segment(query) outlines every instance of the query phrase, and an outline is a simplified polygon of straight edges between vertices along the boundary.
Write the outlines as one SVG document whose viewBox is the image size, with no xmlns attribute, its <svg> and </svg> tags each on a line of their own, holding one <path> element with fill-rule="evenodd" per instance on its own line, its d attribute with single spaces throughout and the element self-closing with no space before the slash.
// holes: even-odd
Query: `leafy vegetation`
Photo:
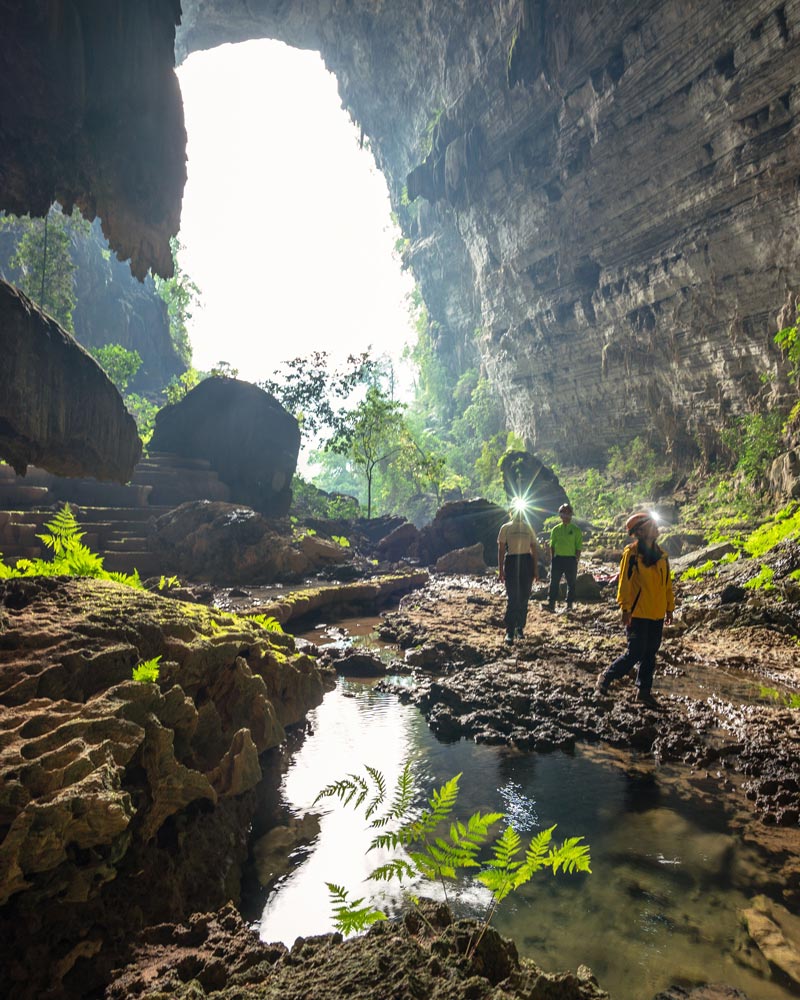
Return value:
<svg viewBox="0 0 800 1000">
<path fill-rule="evenodd" d="M 770 567 L 766 565 L 762 565 L 757 576 L 746 582 L 743 586 L 747 589 L 762 590 L 769 591 L 774 589 L 774 570 Z"/>
<path fill-rule="evenodd" d="M 0 216 L 0 228 L 12 231 L 16 242 L 15 250 L 9 260 L 13 281 L 29 298 L 50 315 L 68 332 L 74 332 L 73 313 L 76 303 L 74 284 L 75 266 L 69 248 L 76 237 L 88 234 L 90 227 L 77 211 L 71 216 L 65 216 L 56 202 L 52 204 L 45 218 Z"/>
<path fill-rule="evenodd" d="M 365 766 L 365 777 L 354 773 L 323 788 L 315 800 L 334 797 L 358 810 L 363 807 L 364 817 L 374 834 L 368 851 L 380 849 L 397 855 L 374 869 L 367 879 L 376 882 L 396 880 L 402 883 L 439 882 L 447 900 L 447 884 L 470 875 L 490 892 L 490 903 L 478 930 L 468 948 L 468 958 L 474 953 L 499 904 L 512 892 L 522 886 L 543 868 L 568 873 L 591 872 L 589 848 L 580 837 L 567 838 L 559 847 L 552 842 L 554 826 L 537 834 L 523 855 L 520 835 L 509 824 L 490 842 L 490 830 L 505 818 L 504 813 L 473 813 L 465 822 L 453 817 L 459 793 L 460 773 L 432 792 L 421 812 L 417 805 L 421 797 L 414 781 L 410 760 L 404 766 L 390 800 L 384 775 L 374 767 Z M 336 926 L 344 933 L 359 932 L 386 916 L 362 898 L 350 901 L 344 888 L 334 883 L 326 883 L 332 901 Z M 408 896 L 415 905 L 419 898 L 411 891 Z"/>
<path fill-rule="evenodd" d="M 125 349 L 122 345 L 114 343 L 91 349 L 91 353 L 123 396 L 130 382 L 138 372 L 142 364 L 142 359 L 138 351 Z"/>
<path fill-rule="evenodd" d="M 149 683 L 158 683 L 160 671 L 160 665 L 161 655 L 140 663 L 132 670 L 132 679 L 135 681 Z"/>
<path fill-rule="evenodd" d="M 284 631 L 279 621 L 273 616 L 268 616 L 264 614 L 253 614 L 245 616 L 248 620 L 258 625 L 264 629 L 271 632 L 281 633 Z"/>
<path fill-rule="evenodd" d="M 760 697 L 764 699 L 777 702 L 781 705 L 793 709 L 800 709 L 800 694 L 794 693 L 784 693 L 774 688 L 761 686 L 759 690 Z"/>
<path fill-rule="evenodd" d="M 180 358 L 187 366 L 191 366 L 192 352 L 188 331 L 188 324 L 194 312 L 200 305 L 200 290 L 196 284 L 181 268 L 178 259 L 182 246 L 174 236 L 170 241 L 174 271 L 173 278 L 164 279 L 156 275 L 153 280 L 158 294 L 166 305 L 171 339 Z"/>
<path fill-rule="evenodd" d="M 45 524 L 46 532 L 37 536 L 52 554 L 51 559 L 19 559 L 13 567 L 7 565 L 0 559 L 0 579 L 10 579 L 22 577 L 53 576 L 73 576 L 112 580 L 139 589 L 144 589 L 137 571 L 131 574 L 104 571 L 102 558 L 81 542 L 84 535 L 68 503 L 54 515 L 53 519 Z"/>
<path fill-rule="evenodd" d="M 681 579 L 686 580 L 696 579 L 708 574 L 715 570 L 717 563 L 713 560 L 709 560 L 700 566 L 687 568 L 681 575 Z"/>
</svg>

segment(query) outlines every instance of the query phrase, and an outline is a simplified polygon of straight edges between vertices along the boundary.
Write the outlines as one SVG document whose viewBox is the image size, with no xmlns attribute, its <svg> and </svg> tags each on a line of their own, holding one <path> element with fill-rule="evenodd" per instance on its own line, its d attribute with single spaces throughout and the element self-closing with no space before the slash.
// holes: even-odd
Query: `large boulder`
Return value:
<svg viewBox="0 0 800 1000">
<path fill-rule="evenodd" d="M 508 513 L 504 508 L 485 499 L 480 498 L 466 501 L 455 501 L 444 504 L 437 512 L 432 523 L 424 527 L 420 533 L 418 554 L 421 561 L 429 565 L 434 563 L 443 555 L 456 549 L 467 548 L 478 542 L 482 543 L 484 559 L 489 566 L 497 563 L 497 538 L 500 527 L 508 519 Z"/>
<path fill-rule="evenodd" d="M 50 317 L 35 306 L 23 293 L 0 280 L 0 400 L 0 458 L 7 460 L 18 474 L 23 475 L 30 463 L 62 476 L 91 476 L 98 479 L 128 482 L 141 453 L 141 444 L 135 422 L 125 408 L 119 392 L 91 356 Z"/>
<path fill-rule="evenodd" d="M 189 579 L 268 584 L 278 579 L 298 579 L 326 559 L 320 559 L 312 552 L 301 551 L 282 533 L 257 512 L 247 507 L 220 502 L 193 501 L 183 504 L 159 518 L 155 523 L 149 544 L 178 575 Z"/>
<path fill-rule="evenodd" d="M 562 504 L 569 502 L 568 497 L 555 474 L 534 455 L 525 451 L 512 451 L 505 454 L 500 464 L 506 496 L 511 500 L 517 496 L 529 500 L 529 517 L 536 530 L 541 531 L 545 520 L 556 513 Z"/>
<path fill-rule="evenodd" d="M 273 396 L 251 383 L 229 378 L 209 378 L 202 382 L 177 403 L 166 407 L 157 414 L 151 450 L 207 460 L 230 489 L 232 500 L 271 516 L 281 516 L 288 511 L 291 501 L 291 482 L 296 466 L 300 443 L 300 432 L 297 422 Z"/>
</svg>

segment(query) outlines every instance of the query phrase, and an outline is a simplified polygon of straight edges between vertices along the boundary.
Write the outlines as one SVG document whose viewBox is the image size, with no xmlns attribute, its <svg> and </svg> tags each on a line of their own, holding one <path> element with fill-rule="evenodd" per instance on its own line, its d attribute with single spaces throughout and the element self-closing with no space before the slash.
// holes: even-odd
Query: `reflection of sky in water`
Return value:
<svg viewBox="0 0 800 1000">
<path fill-rule="evenodd" d="M 501 904 L 494 922 L 502 933 L 514 938 L 521 953 L 551 972 L 587 964 L 616 1000 L 646 1000 L 673 983 L 725 982 L 738 987 L 754 1000 L 783 1000 L 791 995 L 735 963 L 732 956 L 739 923 L 737 912 L 757 890 L 745 894 L 732 886 L 747 886 L 749 873 L 757 869 L 759 860 L 726 832 L 722 815 L 692 812 L 671 797 L 668 786 L 654 769 L 631 773 L 598 764 L 582 754 L 523 755 L 466 742 L 437 743 L 417 709 L 375 692 L 367 682 L 342 681 L 311 716 L 313 731 L 295 757 L 284 781 L 283 798 L 296 815 L 309 811 L 320 788 L 353 772 L 363 775 L 365 763 L 380 769 L 386 778 L 390 798 L 405 759 L 417 757 L 417 774 L 427 793 L 457 773 L 463 772 L 457 815 L 463 819 L 475 811 L 505 811 L 527 843 L 532 832 L 557 824 L 554 840 L 583 834 L 591 846 L 593 875 L 554 876 L 545 870 Z M 365 876 L 386 858 L 374 852 L 364 857 L 372 835 L 360 813 L 330 798 L 314 808 L 322 815 L 320 836 L 305 858 L 268 898 L 261 921 L 261 938 L 292 943 L 294 938 L 332 930 L 331 911 L 325 881 L 344 885 L 351 898 L 366 897 L 391 914 L 397 911 L 403 896 L 395 883 L 364 883 Z M 464 885 L 447 892 L 458 913 L 482 914 L 488 901 L 485 890 Z"/>
</svg>

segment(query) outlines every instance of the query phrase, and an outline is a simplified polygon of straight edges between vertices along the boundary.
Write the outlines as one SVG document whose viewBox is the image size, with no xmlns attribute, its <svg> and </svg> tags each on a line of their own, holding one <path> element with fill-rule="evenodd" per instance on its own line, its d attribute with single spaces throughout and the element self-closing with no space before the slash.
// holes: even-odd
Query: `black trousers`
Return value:
<svg viewBox="0 0 800 1000">
<path fill-rule="evenodd" d="M 626 675 L 638 663 L 637 685 L 642 693 L 650 693 L 655 667 L 656 655 L 661 644 L 664 624 L 663 619 L 655 620 L 640 618 L 633 618 L 627 630 L 627 638 L 628 646 L 626 652 L 621 656 L 605 671 L 604 680 L 608 682 Z"/>
<path fill-rule="evenodd" d="M 566 600 L 568 607 L 574 603 L 578 563 L 577 556 L 553 556 L 552 561 L 548 603 L 552 606 L 556 603 L 559 593 L 559 588 L 562 575 L 566 578 L 567 588 Z"/>
<path fill-rule="evenodd" d="M 507 605 L 504 623 L 508 634 L 513 634 L 516 629 L 522 630 L 526 624 L 529 598 L 531 593 L 534 573 L 533 557 L 528 553 L 518 555 L 505 554 L 504 565 L 505 584 L 507 596 Z"/>
</svg>

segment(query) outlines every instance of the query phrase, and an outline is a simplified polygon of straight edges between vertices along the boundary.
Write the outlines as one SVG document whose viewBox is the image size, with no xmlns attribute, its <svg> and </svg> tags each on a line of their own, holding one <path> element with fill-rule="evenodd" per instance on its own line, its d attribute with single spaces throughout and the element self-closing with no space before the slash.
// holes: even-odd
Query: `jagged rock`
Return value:
<svg viewBox="0 0 800 1000">
<path fill-rule="evenodd" d="M 291 502 L 291 480 L 295 470 L 300 443 L 300 434 L 297 422 L 273 396 L 253 384 L 234 379 L 213 377 L 205 379 L 180 401 L 159 411 L 150 445 L 153 451 L 163 451 L 185 457 L 206 459 L 230 489 L 232 500 L 274 517 L 286 514 Z"/>
<path fill-rule="evenodd" d="M 503 456 L 500 465 L 506 495 L 510 500 L 516 497 L 526 498 L 530 504 L 528 515 L 537 532 L 542 530 L 545 519 L 556 514 L 561 505 L 570 501 L 557 477 L 540 459 L 528 452 L 510 451 Z"/>
<path fill-rule="evenodd" d="M 657 994 L 654 1000 L 748 1000 L 747 996 L 740 990 L 723 984 L 710 984 L 688 990 L 678 986 L 674 986 Z"/>
<path fill-rule="evenodd" d="M 728 584 L 721 592 L 719 598 L 719 604 L 725 604 L 738 603 L 746 599 L 747 592 L 744 588 L 733 584 Z"/>
<path fill-rule="evenodd" d="M 35 307 L 26 296 L 0 280 L 0 352 L 5 360 L 0 369 L 0 456 L 9 462 L 18 474 L 23 474 L 31 463 L 60 475 L 86 475 L 123 482 L 129 480 L 142 449 L 134 419 L 129 415 L 116 388 L 92 358 L 55 321 Z"/>
<path fill-rule="evenodd" d="M 303 552 L 293 545 L 286 535 L 286 525 L 282 531 L 251 508 L 221 502 L 193 501 L 179 506 L 156 521 L 150 541 L 151 548 L 160 553 L 178 575 L 195 580 L 208 580 L 247 583 L 269 583 L 277 579 L 297 579 L 324 560 L 315 561 L 309 548 Z"/>
<path fill-rule="evenodd" d="M 418 548 L 420 536 L 420 530 L 411 522 L 404 522 L 395 528 L 377 542 L 376 551 L 379 556 L 390 561 L 397 561 Z"/>
<path fill-rule="evenodd" d="M 477 499 L 465 501 L 451 501 L 439 508 L 432 523 L 421 530 L 418 549 L 420 559 L 427 564 L 434 564 L 439 557 L 450 551 L 471 546 L 479 541 L 483 547 L 483 556 L 487 565 L 494 565 L 497 557 L 497 539 L 500 527 L 508 518 L 508 512 L 501 507 L 485 499 Z"/>
<path fill-rule="evenodd" d="M 348 548 L 315 535 L 305 534 L 300 540 L 300 549 L 311 565 L 346 562 L 352 554 Z"/>
<path fill-rule="evenodd" d="M 298 723 L 334 682 L 334 675 L 294 648 L 292 637 L 267 631 L 252 621 L 104 581 L 33 578 L 0 582 L 0 732 L 0 877 L 0 929 L 12 960 L 0 969 L 0 994 L 27 999 L 62 990 L 61 976 L 78 976 L 70 988 L 75 996 L 94 990 L 114 960 L 116 945 L 144 921 L 186 915 L 190 908 L 237 896 L 253 803 L 247 792 L 261 779 L 260 754 L 284 741 L 284 727 Z M 161 655 L 158 683 L 131 681 L 132 666 Z"/>
<path fill-rule="evenodd" d="M 435 568 L 438 573 L 448 573 L 485 574 L 487 567 L 484 558 L 484 547 L 482 543 L 478 542 L 471 546 L 454 550 L 440 557 L 436 562 Z"/>
<path fill-rule="evenodd" d="M 381 677 L 387 673 L 387 666 L 379 656 L 363 651 L 349 653 L 335 659 L 333 665 L 338 675 L 349 677 Z"/>
<path fill-rule="evenodd" d="M 320 834 L 320 820 L 318 814 L 307 813 L 300 818 L 292 817 L 287 825 L 274 827 L 255 842 L 252 852 L 254 865 L 259 882 L 264 888 L 274 884 L 276 880 L 291 870 L 298 848 L 315 840 Z"/>
<path fill-rule="evenodd" d="M 183 994 L 191 971 L 191 996 L 197 1000 L 213 995 L 220 1000 L 249 993 L 266 1000 L 305 996 L 336 998 L 355 995 L 361 1000 L 386 1000 L 388 982 L 394 995 L 432 1000 L 471 1000 L 496 994 L 512 1000 L 610 1000 L 585 965 L 573 973 L 545 973 L 530 960 L 519 958 L 515 945 L 489 926 L 471 960 L 463 957 L 468 941 L 477 934 L 477 921 L 455 920 L 446 906 L 422 899 L 419 911 L 408 913 L 404 919 L 376 924 L 368 933 L 343 940 L 340 933 L 297 939 L 292 948 L 260 942 L 231 905 L 214 914 L 197 914 L 185 925 L 149 928 L 136 943 L 134 959 L 126 968 L 118 970 L 105 995 L 107 1000 L 128 1000 L 132 996 Z"/>
<path fill-rule="evenodd" d="M 704 565 L 707 561 L 718 561 L 724 556 L 737 551 L 736 546 L 728 542 L 723 542 L 706 546 L 670 560 L 670 565 L 673 572 L 679 575 L 687 569 Z"/>
<path fill-rule="evenodd" d="M 767 960 L 778 968 L 796 984 L 800 985 L 800 918 L 790 913 L 786 908 L 761 894 L 753 899 L 751 907 L 740 911 L 743 920 L 751 937 Z"/>
<path fill-rule="evenodd" d="M 778 456 L 772 463 L 769 473 L 770 489 L 774 496 L 787 500 L 800 496 L 800 451 L 794 448 Z"/>
<path fill-rule="evenodd" d="M 121 260 L 130 258 L 132 272 L 142 280 L 150 268 L 167 278 L 173 273 L 169 239 L 178 233 L 182 195 L 186 177 L 183 108 L 174 68 L 174 35 L 181 13 L 179 0 L 133 6 L 121 0 L 111 0 L 99 18 L 90 5 L 74 4 L 56 19 L 42 5 L 16 2 L 5 5 L 0 43 L 5 71 L 0 78 L 0 104 L 4 109 L 0 171 L 3 209 L 18 214 L 44 215 L 55 199 L 69 212 L 76 203 L 86 219 L 102 218 L 103 231 Z"/>
<path fill-rule="evenodd" d="M 252 614 L 262 614 L 275 618 L 283 625 L 324 609 L 329 612 L 338 608 L 366 608 L 377 610 L 390 600 L 413 591 L 425 585 L 429 578 L 428 570 L 409 570 L 401 572 L 394 572 L 353 583 L 348 583 L 310 588 L 289 593 L 282 597 L 251 609 Z"/>
</svg>

